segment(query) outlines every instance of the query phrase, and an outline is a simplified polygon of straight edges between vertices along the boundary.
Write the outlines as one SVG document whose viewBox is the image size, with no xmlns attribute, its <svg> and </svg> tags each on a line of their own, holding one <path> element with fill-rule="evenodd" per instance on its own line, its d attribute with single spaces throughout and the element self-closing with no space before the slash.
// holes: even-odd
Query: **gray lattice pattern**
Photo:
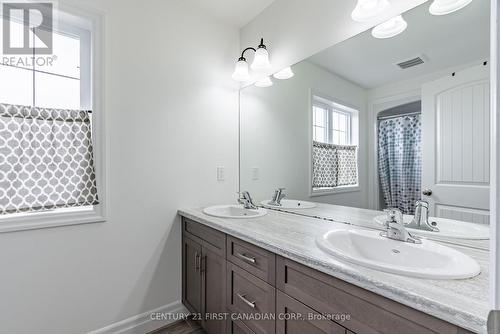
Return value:
<svg viewBox="0 0 500 334">
<path fill-rule="evenodd" d="M 336 187 L 350 185 L 356 185 L 358 182 L 357 153 L 356 155 L 357 146 L 337 145 L 315 142 L 313 142 L 313 188 Z"/>
<path fill-rule="evenodd" d="M 98 200 L 94 167 L 89 114 L 85 111 L 73 110 L 46 109 L 16 105 L 0 104 L 0 214 L 52 209 L 56 208 L 92 205 L 98 204 Z"/>
</svg>

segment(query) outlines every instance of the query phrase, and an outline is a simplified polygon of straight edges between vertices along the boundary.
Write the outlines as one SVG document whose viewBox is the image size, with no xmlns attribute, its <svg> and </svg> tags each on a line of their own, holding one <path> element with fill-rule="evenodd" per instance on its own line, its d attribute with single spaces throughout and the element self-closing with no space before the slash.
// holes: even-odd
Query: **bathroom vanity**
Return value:
<svg viewBox="0 0 500 334">
<path fill-rule="evenodd" d="M 317 236 L 339 225 L 347 225 L 288 213 L 270 211 L 266 216 L 244 220 L 215 218 L 204 214 L 201 209 L 179 210 L 182 220 L 182 299 L 185 306 L 198 317 L 208 334 L 233 333 L 343 333 L 403 333 L 407 334 L 440 333 L 485 333 L 487 310 L 487 251 L 463 248 L 459 250 L 475 258 L 481 265 L 482 273 L 474 278 L 462 280 L 428 280 L 389 274 L 336 260 L 320 251 L 314 241 Z"/>
</svg>

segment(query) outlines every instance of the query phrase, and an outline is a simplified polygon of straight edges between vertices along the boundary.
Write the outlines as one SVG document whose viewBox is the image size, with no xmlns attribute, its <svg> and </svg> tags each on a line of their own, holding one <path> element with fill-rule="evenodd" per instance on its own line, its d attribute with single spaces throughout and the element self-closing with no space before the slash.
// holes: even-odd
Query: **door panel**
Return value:
<svg viewBox="0 0 500 334">
<path fill-rule="evenodd" d="M 221 334 L 225 333 L 226 327 L 226 321 L 217 317 L 225 312 L 225 299 L 226 277 L 226 260 L 206 247 L 203 247 L 202 274 L 202 282 L 203 287 L 202 300 L 203 305 L 202 312 L 206 315 L 202 324 L 205 330 L 209 334 Z"/>
<path fill-rule="evenodd" d="M 446 205 L 436 204 L 436 215 L 439 217 L 457 220 L 482 224 L 489 224 L 489 211 L 485 210 L 466 208 Z"/>
<path fill-rule="evenodd" d="M 489 181 L 490 177 L 489 164 L 490 160 L 489 149 L 490 128 L 489 87 L 489 75 L 487 66 L 477 66 L 423 85 L 422 90 L 422 190 L 432 190 L 430 195 L 423 194 L 422 198 L 430 203 L 431 215 L 440 217 L 464 220 L 471 222 L 476 221 L 484 221 L 489 212 Z"/>
<path fill-rule="evenodd" d="M 183 302 L 190 311 L 194 313 L 201 313 L 201 295 L 202 291 L 201 272 L 201 264 L 202 248 L 200 244 L 187 237 L 183 237 L 183 248 L 182 252 L 183 264 L 182 280 L 183 286 Z"/>
</svg>

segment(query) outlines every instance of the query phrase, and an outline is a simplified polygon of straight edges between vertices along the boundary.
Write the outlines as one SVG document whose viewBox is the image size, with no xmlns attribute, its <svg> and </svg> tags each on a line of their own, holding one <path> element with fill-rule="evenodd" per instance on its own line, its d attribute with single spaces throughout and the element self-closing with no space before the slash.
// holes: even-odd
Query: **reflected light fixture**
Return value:
<svg viewBox="0 0 500 334">
<path fill-rule="evenodd" d="M 408 25 L 407 23 L 401 15 L 400 15 L 389 19 L 389 20 L 378 25 L 372 29 L 372 36 L 376 38 L 382 39 L 389 38 L 393 37 L 405 31 Z"/>
<path fill-rule="evenodd" d="M 292 71 L 291 67 L 286 67 L 273 75 L 276 79 L 285 80 L 293 77 L 294 75 L 293 71 Z"/>
<path fill-rule="evenodd" d="M 273 83 L 269 76 L 262 78 L 255 82 L 255 86 L 257 87 L 266 88 L 264 87 L 269 87 L 273 85 Z"/>
<path fill-rule="evenodd" d="M 472 0 L 434 0 L 432 4 L 431 4 L 429 8 L 429 12 L 433 15 L 445 15 L 459 10 L 463 8 L 472 2 Z"/>
<path fill-rule="evenodd" d="M 358 0 L 355 8 L 351 14 L 351 18 L 355 21 L 362 22 L 368 21 L 375 18 L 390 7 L 390 4 L 388 0 Z"/>
<path fill-rule="evenodd" d="M 266 47 L 263 42 L 263 38 L 262 37 L 260 43 L 257 48 L 249 47 L 245 48 L 242 53 L 235 66 L 235 69 L 232 75 L 232 77 L 234 80 L 242 82 L 250 80 L 249 66 L 244 55 L 247 50 L 253 50 L 255 53 L 253 61 L 251 65 L 251 69 L 257 72 L 264 72 L 271 69 L 271 65 L 269 59 L 269 55 Z"/>
</svg>

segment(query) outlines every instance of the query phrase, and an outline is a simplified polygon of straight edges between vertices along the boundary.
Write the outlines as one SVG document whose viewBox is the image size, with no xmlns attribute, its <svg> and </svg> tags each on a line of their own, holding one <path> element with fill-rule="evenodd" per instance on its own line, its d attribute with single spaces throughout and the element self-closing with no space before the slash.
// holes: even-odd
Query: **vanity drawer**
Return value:
<svg viewBox="0 0 500 334">
<path fill-rule="evenodd" d="M 275 322 L 272 317 L 275 312 L 275 288 L 264 281 L 252 275 L 235 265 L 227 263 L 227 309 L 233 314 L 241 318 L 239 319 L 250 329 L 257 334 L 271 334 L 275 332 Z"/>
<path fill-rule="evenodd" d="M 245 325 L 242 321 L 236 320 L 230 320 L 229 322 L 228 320 L 229 327 L 227 331 L 228 334 L 256 334 L 252 330 Z"/>
<path fill-rule="evenodd" d="M 225 243 L 226 235 L 223 233 L 197 222 L 195 222 L 187 218 L 183 218 L 183 222 L 182 227 L 183 227 L 183 231 L 202 240 L 212 246 L 216 249 L 222 251 L 225 249 Z"/>
<path fill-rule="evenodd" d="M 409 334 L 451 334 L 464 333 L 461 329 L 456 326 L 361 288 L 355 286 L 292 261 L 278 256 L 277 261 L 276 287 L 290 296 L 300 301 L 318 312 L 325 314 L 340 314 L 349 315 L 351 319 L 341 322 L 342 326 L 357 334 L 398 334 L 402 333 Z"/>
<path fill-rule="evenodd" d="M 345 334 L 347 333 L 346 329 L 333 321 L 325 318 L 320 314 L 296 300 L 290 297 L 277 289 L 277 302 L 276 311 L 279 316 L 276 321 L 276 334 L 301 334 L 305 333 L 310 334 Z"/>
<path fill-rule="evenodd" d="M 235 264 L 261 279 L 275 286 L 275 254 L 251 244 L 230 236 L 227 236 L 227 259 L 234 264 Z"/>
</svg>

